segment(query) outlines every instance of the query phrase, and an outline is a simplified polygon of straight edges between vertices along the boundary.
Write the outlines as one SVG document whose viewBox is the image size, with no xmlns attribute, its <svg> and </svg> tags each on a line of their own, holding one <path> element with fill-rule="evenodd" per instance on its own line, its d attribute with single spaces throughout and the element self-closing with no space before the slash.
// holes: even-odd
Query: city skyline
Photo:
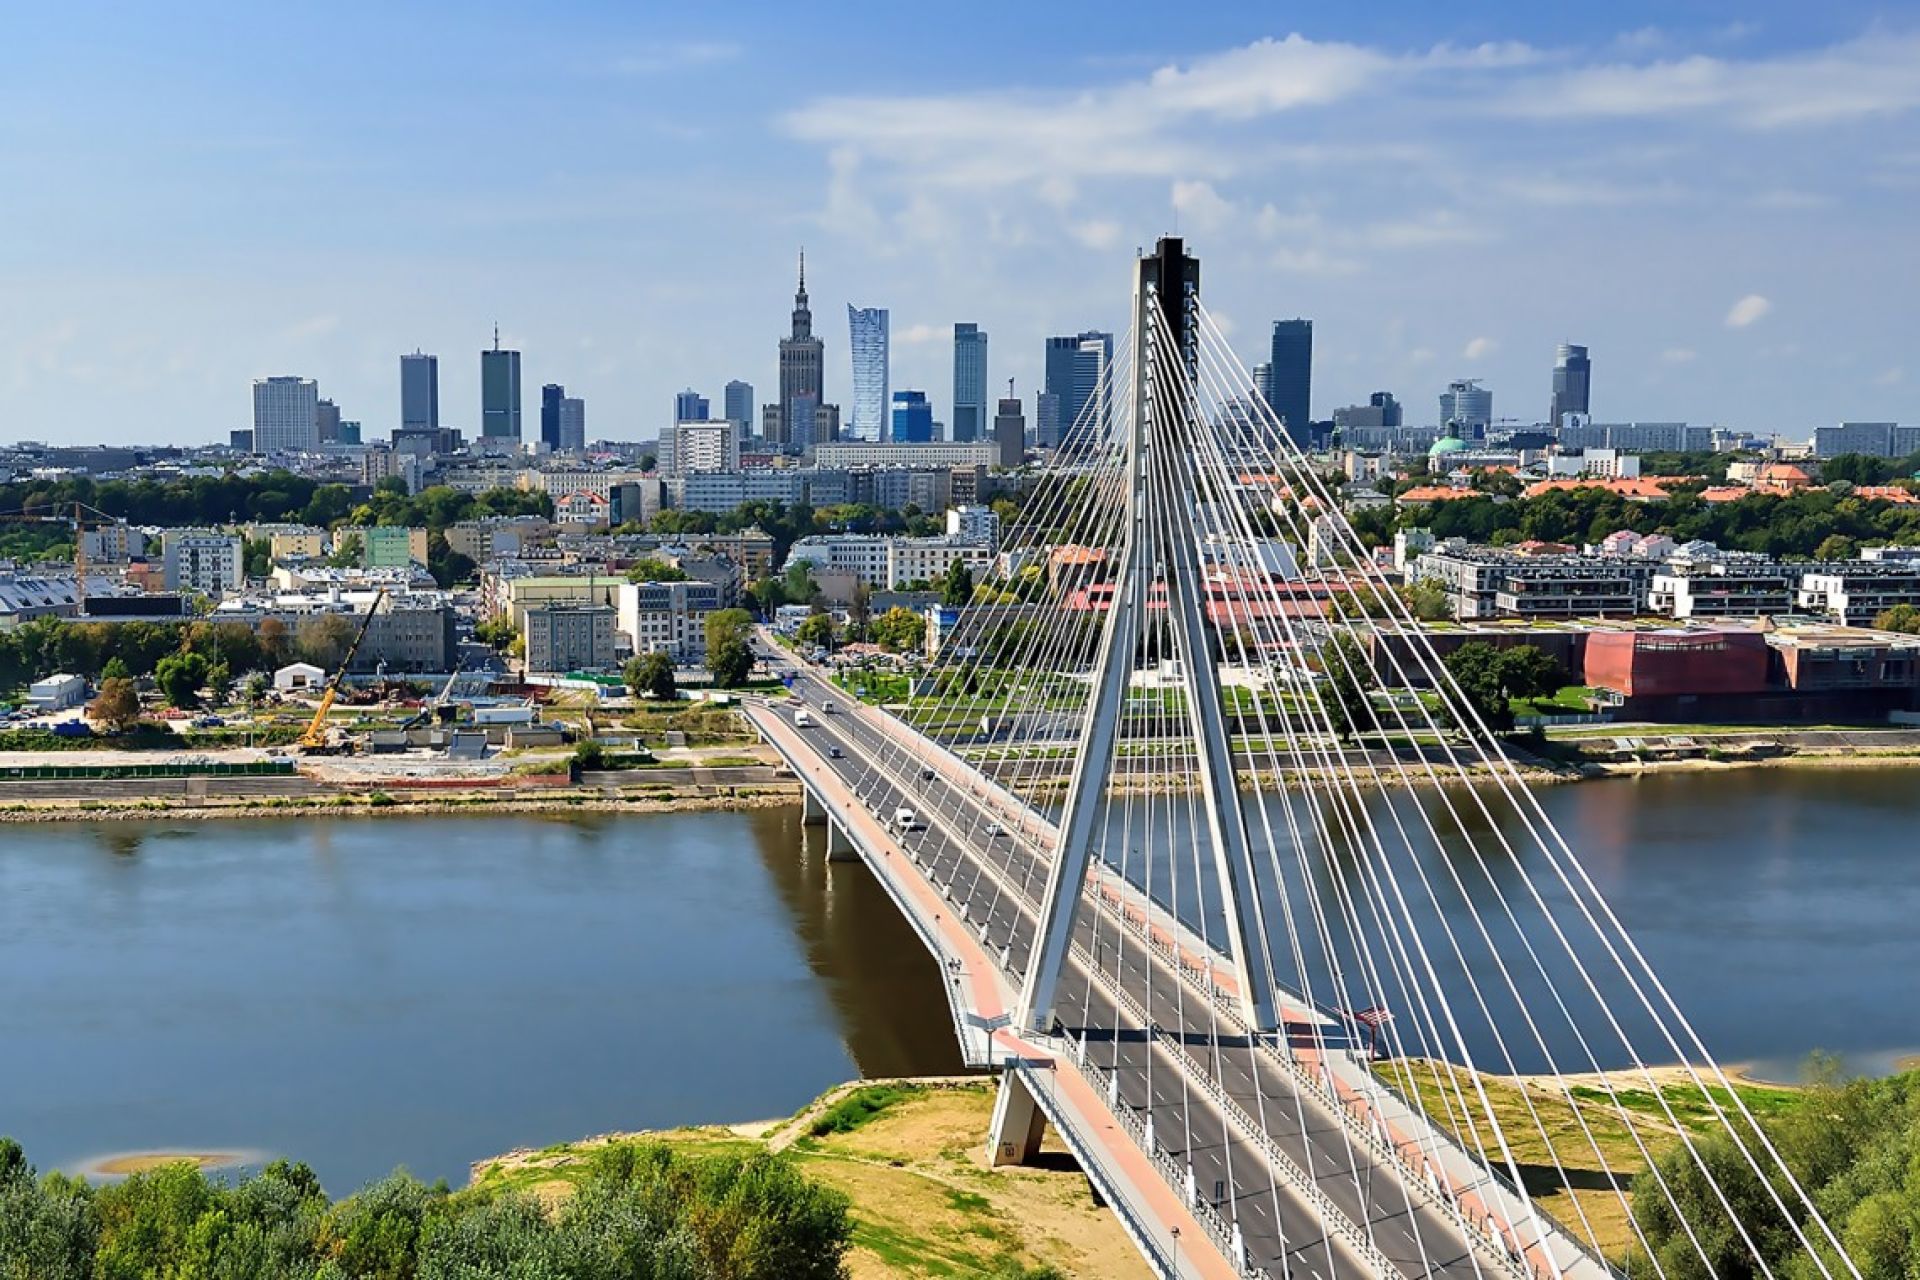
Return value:
<svg viewBox="0 0 1920 1280">
<path fill-rule="evenodd" d="M 494 316 L 533 386 L 560 382 L 595 403 L 597 436 L 651 437 L 678 387 L 773 386 L 795 249 L 808 245 L 820 315 L 857 300 L 891 310 L 893 382 L 929 388 L 946 420 L 955 321 L 995 333 L 994 382 L 1013 376 L 1031 413 L 1048 334 L 1122 328 L 1129 251 L 1177 227 L 1210 261 L 1209 302 L 1250 366 L 1274 318 L 1315 320 L 1314 416 L 1386 390 L 1424 407 L 1454 378 L 1479 378 L 1522 417 L 1539 414 L 1558 344 L 1589 345 L 1605 362 L 1598 417 L 1683 419 L 1803 436 L 1823 422 L 1920 419 L 1920 381 L 1899 322 L 1920 273 L 1920 247 L 1906 228 L 1920 157 L 1907 138 L 1920 101 L 1920 33 L 1845 2 L 1808 14 L 1780 4 L 1681 19 L 1645 3 L 1575 17 L 1500 6 L 1468 18 L 1392 4 L 1362 15 L 1272 15 L 1245 5 L 1191 17 L 1167 46 L 1047 15 L 1021 54 L 969 59 L 995 24 L 876 11 L 813 24 L 771 8 L 649 21 L 592 5 L 559 22 L 503 12 L 480 24 L 433 5 L 392 19 L 350 4 L 322 15 L 236 13 L 249 29 L 338 76 L 341 92 L 291 106 L 242 47 L 216 46 L 158 14 L 36 13 L 19 24 L 20 72 L 0 92 L 12 129 L 0 176 L 17 195 L 0 214 L 0 405 L 21 434 L 72 442 L 207 442 L 247 424 L 254 378 L 306 376 L 373 440 L 398 426 L 395 356 L 418 349 L 448 358 L 440 420 L 479 435 L 478 381 L 462 353 L 487 344 Z M 569 70 L 496 103 L 425 49 Z M 914 38 L 953 51 L 933 72 L 870 68 L 875 46 Z M 851 401 L 836 325 L 828 326 L 823 403 Z M 528 181 L 497 191 L 489 157 L 504 147 L 529 157 Z M 797 58 L 813 69 L 803 83 L 862 85 L 858 98 L 766 73 Z M 713 201 L 746 181 L 784 194 L 774 201 Z M 375 137 L 372 120 L 416 121 L 405 144 Z M 671 170 L 688 199 L 644 197 Z M 107 176 L 142 189 L 140 203 L 107 197 Z M 736 87 L 723 101 L 696 89 L 716 75 Z"/>
</svg>

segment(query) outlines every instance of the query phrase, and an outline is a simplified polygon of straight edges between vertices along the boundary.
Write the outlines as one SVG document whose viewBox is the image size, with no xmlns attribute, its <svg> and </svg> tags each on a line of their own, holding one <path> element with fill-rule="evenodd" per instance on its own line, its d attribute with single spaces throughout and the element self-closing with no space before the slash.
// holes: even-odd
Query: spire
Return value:
<svg viewBox="0 0 1920 1280">
<path fill-rule="evenodd" d="M 499 326 L 496 320 L 494 327 L 493 349 L 496 351 L 500 350 Z"/>
<path fill-rule="evenodd" d="M 799 266 L 798 293 L 804 295 L 806 291 L 805 286 L 805 272 L 804 247 L 801 247 L 799 254 Z"/>
</svg>

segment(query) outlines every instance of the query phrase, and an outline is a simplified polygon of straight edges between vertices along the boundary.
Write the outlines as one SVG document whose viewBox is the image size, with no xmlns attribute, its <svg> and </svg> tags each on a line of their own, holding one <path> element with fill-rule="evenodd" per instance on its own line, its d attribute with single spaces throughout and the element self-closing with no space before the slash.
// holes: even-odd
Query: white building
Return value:
<svg viewBox="0 0 1920 1280">
<path fill-rule="evenodd" d="M 848 470 L 860 468 L 905 469 L 925 468 L 990 467 L 998 465 L 998 446 L 992 442 L 946 442 L 898 443 L 843 440 L 815 445 L 814 464 L 822 470 Z"/>
<path fill-rule="evenodd" d="M 30 685 L 26 702 L 43 712 L 69 709 L 82 704 L 86 698 L 87 682 L 79 675 L 58 673 L 34 682 Z"/>
<path fill-rule="evenodd" d="M 283 692 L 317 689 L 324 685 L 327 677 L 323 669 L 310 663 L 296 662 L 277 669 L 273 676 L 274 689 Z"/>
<path fill-rule="evenodd" d="M 205 529 L 168 529 L 163 533 L 164 581 L 168 591 L 191 591 L 216 596 L 240 590 L 244 581 L 244 546 L 241 536 Z"/>
<path fill-rule="evenodd" d="M 981 543 L 994 550 L 998 548 L 1001 529 L 1000 516 L 989 506 L 961 505 L 949 509 L 946 514 L 946 533 L 949 538 Z"/>
<path fill-rule="evenodd" d="M 318 400 L 317 383 L 311 379 L 296 377 L 270 377 L 254 380 L 253 389 L 254 452 L 264 454 L 299 452 L 312 452 L 318 448 Z"/>
<path fill-rule="evenodd" d="M 739 435 L 733 423 L 724 419 L 717 421 L 694 421 L 677 423 L 662 433 L 659 464 L 662 471 L 674 475 L 739 471 Z"/>
<path fill-rule="evenodd" d="M 617 625 L 636 654 L 667 652 L 678 662 L 697 662 L 705 655 L 705 618 L 721 606 L 721 589 L 716 583 L 697 581 L 621 583 L 619 588 Z"/>
<path fill-rule="evenodd" d="M 896 538 L 890 540 L 887 585 L 898 588 L 915 581 L 938 583 L 950 571 L 951 565 L 957 561 L 965 564 L 976 582 L 991 568 L 995 553 L 991 546 L 983 543 L 944 537 Z"/>
</svg>

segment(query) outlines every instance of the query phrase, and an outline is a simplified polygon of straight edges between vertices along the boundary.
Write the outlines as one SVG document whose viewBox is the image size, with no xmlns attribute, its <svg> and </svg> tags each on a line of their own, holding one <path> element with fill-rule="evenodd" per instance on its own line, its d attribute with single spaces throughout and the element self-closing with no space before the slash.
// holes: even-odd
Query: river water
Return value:
<svg viewBox="0 0 1920 1280">
<path fill-rule="evenodd" d="M 235 1149 L 298 1156 L 340 1191 L 401 1165 L 459 1183 L 472 1159 L 602 1131 L 781 1116 L 845 1077 L 957 1071 L 959 1064 L 935 969 L 885 896 L 858 865 L 827 866 L 804 844 L 797 808 L 730 814 L 492 818 L 453 817 L 15 826 L 0 828 L 0 1124 L 41 1166 L 79 1167 L 103 1153 L 154 1148 Z M 1548 790 L 1542 800 L 1717 1056 L 1786 1076 L 1814 1048 L 1840 1051 L 1859 1069 L 1882 1070 L 1920 1045 L 1920 772 L 1779 769 L 1612 780 Z"/>
</svg>

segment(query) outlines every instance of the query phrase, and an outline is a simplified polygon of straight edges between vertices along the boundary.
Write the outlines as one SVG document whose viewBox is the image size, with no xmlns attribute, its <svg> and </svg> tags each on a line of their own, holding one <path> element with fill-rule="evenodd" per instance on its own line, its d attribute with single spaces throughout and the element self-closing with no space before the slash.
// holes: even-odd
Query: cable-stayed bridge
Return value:
<svg viewBox="0 0 1920 1280">
<path fill-rule="evenodd" d="M 943 965 L 962 1050 L 1002 1074 L 990 1148 L 998 1162 L 1031 1158 L 1050 1120 L 1160 1275 L 1542 1277 L 1773 1275 L 1782 1239 L 1799 1251 L 1797 1275 L 1859 1275 L 1759 1127 L 1341 515 L 1330 490 L 1256 391 L 1201 301 L 1198 263 L 1170 238 L 1136 263 L 1131 335 L 1004 539 L 996 570 L 940 633 L 930 670 L 872 708 L 797 662 L 791 703 L 754 702 L 747 713 L 802 780 L 826 857 L 864 859 Z M 1651 1167 L 1637 1181 L 1584 1175 L 1625 1151 Z M 1532 1077 L 1496 1098 L 1483 1073 Z"/>
</svg>

